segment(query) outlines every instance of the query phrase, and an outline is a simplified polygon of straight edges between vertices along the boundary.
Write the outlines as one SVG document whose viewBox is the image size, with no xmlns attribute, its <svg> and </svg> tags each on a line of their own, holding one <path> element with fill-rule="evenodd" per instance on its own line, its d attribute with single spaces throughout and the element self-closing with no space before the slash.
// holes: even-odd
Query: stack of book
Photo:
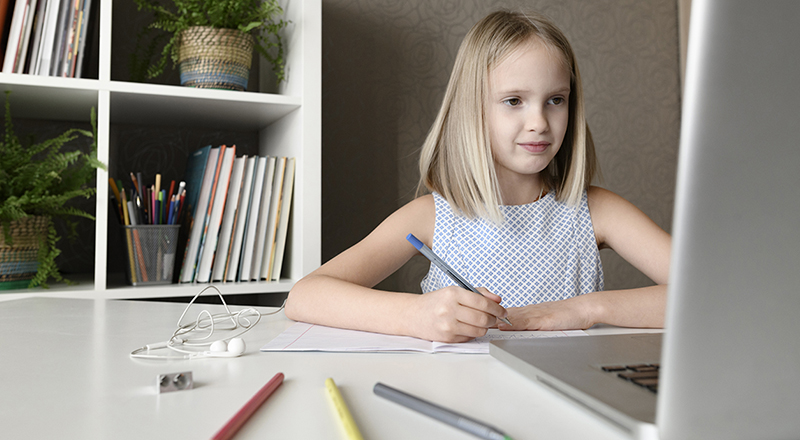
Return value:
<svg viewBox="0 0 800 440">
<path fill-rule="evenodd" d="M 189 158 L 186 171 L 188 224 L 190 229 L 180 276 L 181 283 L 277 281 L 280 277 L 286 241 L 294 178 L 295 158 L 268 156 L 236 156 L 236 146 L 207 146 L 193 153 Z"/>
<path fill-rule="evenodd" d="M 100 0 L 33 0 L 0 0 L 0 22 L 3 26 L 3 58 L 2 73 L 23 73 L 47 76 L 82 77 L 87 41 L 91 35 L 90 28 L 96 25 L 96 5 Z"/>
</svg>

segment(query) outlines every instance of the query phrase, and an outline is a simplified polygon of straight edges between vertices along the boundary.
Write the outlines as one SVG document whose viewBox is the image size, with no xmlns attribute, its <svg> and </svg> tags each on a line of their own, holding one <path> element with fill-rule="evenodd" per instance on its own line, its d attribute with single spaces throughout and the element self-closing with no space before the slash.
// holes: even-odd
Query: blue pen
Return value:
<svg viewBox="0 0 800 440">
<path fill-rule="evenodd" d="M 174 200 L 170 200 L 169 205 L 167 217 L 167 223 L 168 225 L 172 225 L 174 224 L 173 220 Z"/>
<path fill-rule="evenodd" d="M 443 260 L 436 255 L 433 251 L 412 234 L 408 234 L 406 239 L 418 250 L 435 265 L 446 274 L 461 287 L 483 296 L 485 296 L 473 286 L 453 269 Z M 510 321 L 506 318 L 500 318 L 505 324 L 512 325 Z"/>
</svg>

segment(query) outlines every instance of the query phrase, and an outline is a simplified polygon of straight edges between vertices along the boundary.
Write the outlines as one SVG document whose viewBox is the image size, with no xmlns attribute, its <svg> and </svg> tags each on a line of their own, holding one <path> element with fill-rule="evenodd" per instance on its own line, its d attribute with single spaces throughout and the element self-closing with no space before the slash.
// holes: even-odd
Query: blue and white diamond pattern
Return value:
<svg viewBox="0 0 800 440">
<path fill-rule="evenodd" d="M 436 214 L 433 251 L 476 287 L 485 287 L 503 298 L 501 304 L 505 307 L 518 307 L 536 303 L 564 299 L 591 292 L 603 290 L 603 272 L 589 211 L 585 190 L 580 205 L 575 209 L 556 200 L 552 192 L 536 202 L 524 205 L 500 206 L 506 221 L 499 227 L 484 219 L 469 219 L 455 212 L 444 198 L 434 192 Z M 456 284 L 432 264 L 429 272 L 421 283 L 423 293 Z"/>
</svg>

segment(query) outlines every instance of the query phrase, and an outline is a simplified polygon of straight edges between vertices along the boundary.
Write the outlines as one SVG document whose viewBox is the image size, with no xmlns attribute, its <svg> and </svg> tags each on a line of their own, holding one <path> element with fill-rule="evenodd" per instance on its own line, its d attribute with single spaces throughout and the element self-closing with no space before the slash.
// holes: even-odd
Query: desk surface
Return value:
<svg viewBox="0 0 800 440">
<path fill-rule="evenodd" d="M 259 352 L 260 347 L 294 323 L 282 313 L 263 317 L 260 323 L 243 337 L 247 344 L 246 355 L 236 358 L 209 358 L 186 360 L 131 360 L 129 352 L 144 345 L 169 339 L 185 304 L 103 300 L 28 298 L 0 303 L 0 425 L 3 438 L 158 439 L 209 438 L 278 371 L 286 374 L 284 383 L 239 431 L 236 440 L 259 438 L 346 439 L 325 392 L 325 378 L 335 379 L 365 439 L 407 439 L 411 438 L 466 439 L 474 437 L 373 395 L 372 386 L 379 381 L 425 398 L 501 428 L 514 439 L 623 439 L 621 432 L 486 355 L 397 353 L 327 353 Z M 192 371 L 196 389 L 158 395 L 155 378 L 161 373 Z M 220 312 L 221 306 L 195 305 L 186 315 L 194 318 L 201 309 Z M 591 329 L 590 333 L 619 332 L 623 329 Z M 274 309 L 258 308 L 263 313 Z"/>
</svg>

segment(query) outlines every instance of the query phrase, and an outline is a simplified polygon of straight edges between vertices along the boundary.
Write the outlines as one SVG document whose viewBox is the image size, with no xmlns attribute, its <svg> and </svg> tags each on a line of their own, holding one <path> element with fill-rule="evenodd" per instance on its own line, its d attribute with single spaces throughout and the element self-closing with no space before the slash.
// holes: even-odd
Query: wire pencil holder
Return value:
<svg viewBox="0 0 800 440">
<path fill-rule="evenodd" d="M 126 249 L 126 262 L 125 266 L 128 284 L 135 286 L 172 283 L 179 231 L 180 225 L 138 225 L 138 226 L 122 226 L 123 239 Z"/>
</svg>

